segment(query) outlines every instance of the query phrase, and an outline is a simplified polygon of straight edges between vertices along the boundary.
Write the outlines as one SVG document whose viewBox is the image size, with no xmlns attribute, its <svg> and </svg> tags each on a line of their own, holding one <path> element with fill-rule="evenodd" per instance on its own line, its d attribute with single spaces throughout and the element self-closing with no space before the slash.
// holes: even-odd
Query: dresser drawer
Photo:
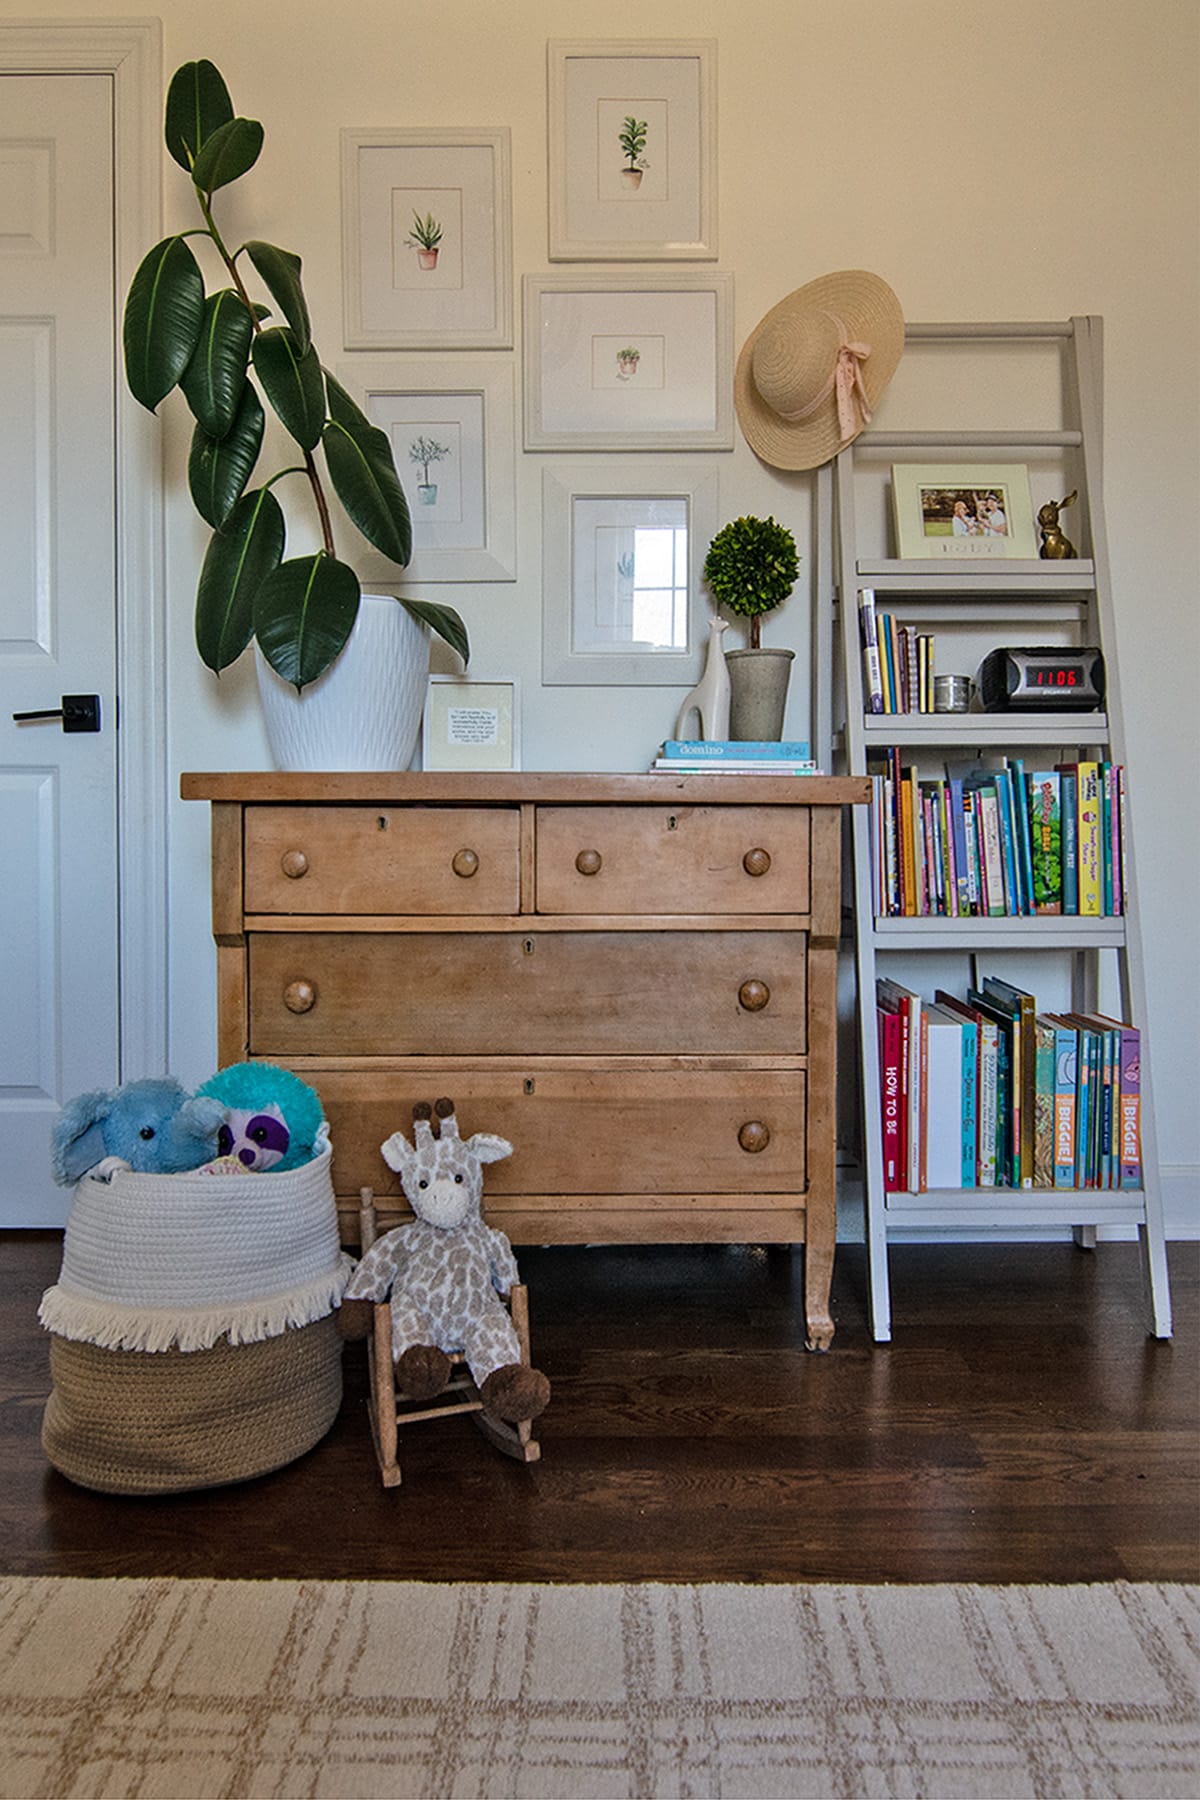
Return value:
<svg viewBox="0 0 1200 1800">
<path fill-rule="evenodd" d="M 637 914 L 808 913 L 810 905 L 810 820 L 805 807 L 639 807 L 613 806 L 537 808 L 536 885 L 538 911 L 550 914 Z"/>
<path fill-rule="evenodd" d="M 330 1122 L 337 1192 L 352 1195 L 369 1185 L 381 1196 L 400 1196 L 399 1178 L 385 1164 L 378 1148 L 398 1128 L 411 1138 L 412 1104 L 446 1095 L 454 1099 L 463 1136 L 480 1130 L 504 1137 L 514 1145 L 514 1155 L 487 1167 L 484 1188 L 485 1211 L 502 1224 L 495 1202 L 516 1195 L 560 1196 L 563 1208 L 591 1196 L 740 1195 L 803 1194 L 806 1187 L 807 1084 L 804 1070 L 567 1070 L 439 1068 L 433 1061 L 418 1072 L 304 1069 L 304 1077 L 317 1088 Z"/>
<path fill-rule="evenodd" d="M 519 905 L 519 813 L 515 808 L 417 807 L 250 806 L 245 813 L 245 908 L 250 913 L 301 914 L 467 915 L 515 913 Z"/>
<path fill-rule="evenodd" d="M 806 1047 L 806 937 L 802 932 L 762 931 L 371 933 L 254 933 L 249 948 L 251 1049 L 256 1056 L 385 1055 L 803 1054 Z"/>
</svg>

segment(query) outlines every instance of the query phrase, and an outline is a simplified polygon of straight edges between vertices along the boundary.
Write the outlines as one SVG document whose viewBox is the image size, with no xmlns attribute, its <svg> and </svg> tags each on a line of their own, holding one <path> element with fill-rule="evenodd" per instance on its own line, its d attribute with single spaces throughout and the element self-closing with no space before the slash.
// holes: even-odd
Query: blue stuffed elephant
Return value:
<svg viewBox="0 0 1200 1800">
<path fill-rule="evenodd" d="M 195 1169 L 216 1155 L 219 1130 L 226 1120 L 228 1107 L 213 1097 L 190 1096 L 173 1076 L 134 1080 L 111 1090 L 100 1090 L 80 1095 L 65 1106 L 51 1130 L 52 1176 L 59 1185 L 73 1185 L 106 1157 L 121 1157 L 135 1172 L 177 1173 Z"/>
</svg>

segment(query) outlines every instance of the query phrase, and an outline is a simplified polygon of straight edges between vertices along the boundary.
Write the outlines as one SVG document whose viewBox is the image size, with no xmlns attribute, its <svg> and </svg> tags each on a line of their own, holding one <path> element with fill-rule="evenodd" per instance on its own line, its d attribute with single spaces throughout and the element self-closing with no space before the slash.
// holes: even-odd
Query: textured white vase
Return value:
<svg viewBox="0 0 1200 1800">
<path fill-rule="evenodd" d="M 430 658 L 428 631 L 394 597 L 363 594 L 351 637 L 332 667 L 300 693 L 276 674 L 256 646 L 255 653 L 260 695 L 272 757 L 278 769 L 286 771 L 385 771 L 409 768 L 421 726 Z"/>
</svg>

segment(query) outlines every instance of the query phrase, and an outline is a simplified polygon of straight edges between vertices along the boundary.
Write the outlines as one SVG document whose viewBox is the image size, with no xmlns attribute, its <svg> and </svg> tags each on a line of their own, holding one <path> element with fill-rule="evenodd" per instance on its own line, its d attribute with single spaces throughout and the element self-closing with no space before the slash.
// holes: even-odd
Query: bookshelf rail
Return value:
<svg viewBox="0 0 1200 1800">
<path fill-rule="evenodd" d="M 944 760 L 998 760 L 1040 751 L 1032 768 L 1096 759 L 1126 766 L 1103 518 L 1100 439 L 1102 360 L 1102 321 L 1083 316 L 1053 325 L 908 325 L 909 343 L 947 342 L 966 355 L 1036 338 L 1053 340 L 1061 431 L 868 431 L 837 457 L 826 493 L 831 526 L 833 611 L 840 633 L 840 662 L 831 707 L 831 734 L 838 766 L 849 774 L 867 774 L 887 747 L 925 776 L 948 773 Z M 1172 1335 L 1147 1035 L 1136 873 L 1122 847 L 1123 892 L 1115 916 L 1082 917 L 1072 914 L 875 916 L 874 829 L 869 811 L 857 808 L 851 825 L 862 1148 L 872 1331 L 878 1342 L 891 1339 L 888 1229 L 960 1227 L 995 1232 L 1040 1226 L 1071 1227 L 1079 1245 L 1092 1246 L 1098 1226 L 1136 1227 L 1141 1246 L 1148 1331 L 1157 1338 Z M 946 985 L 947 958 L 964 970 L 964 987 L 981 984 L 988 955 L 1015 956 L 1029 990 L 1070 983 L 1069 1011 L 1096 1013 L 1106 971 L 1115 966 L 1121 1016 L 1141 1030 L 1140 1186 L 924 1186 L 925 1171 L 899 1163 L 910 1185 L 886 1191 L 876 1003 L 876 976 L 897 973 L 930 998 Z M 1072 535 L 1087 553 L 1065 560 L 897 558 L 873 552 L 883 522 L 880 459 L 921 461 L 930 449 L 968 458 L 980 449 L 1010 455 L 1025 449 L 1059 461 L 1043 478 L 1080 491 Z M 937 625 L 936 666 L 943 669 L 943 632 L 961 655 L 982 643 L 1091 645 L 1103 650 L 1107 673 L 1106 710 L 1035 713 L 866 713 L 864 707 L 858 594 L 867 587 L 920 632 Z M 935 970 L 924 984 L 907 970 Z M 896 904 L 884 888 L 879 904 Z"/>
</svg>

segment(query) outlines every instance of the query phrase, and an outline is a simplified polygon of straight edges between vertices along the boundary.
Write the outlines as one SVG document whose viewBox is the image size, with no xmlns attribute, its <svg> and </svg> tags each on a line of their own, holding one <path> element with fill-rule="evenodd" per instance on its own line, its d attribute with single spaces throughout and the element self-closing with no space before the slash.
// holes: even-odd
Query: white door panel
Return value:
<svg viewBox="0 0 1200 1800">
<path fill-rule="evenodd" d="M 119 1073 L 114 409 L 117 377 L 112 161 L 113 83 L 107 75 L 0 75 L 0 1141 L 0 1226 L 62 1223 L 69 1197 L 50 1180 L 48 1140 L 59 1105 L 80 1091 L 112 1085 Z M 59 721 L 14 723 L 13 713 L 57 709 L 64 694 L 99 694 L 102 731 L 64 734 Z"/>
</svg>

